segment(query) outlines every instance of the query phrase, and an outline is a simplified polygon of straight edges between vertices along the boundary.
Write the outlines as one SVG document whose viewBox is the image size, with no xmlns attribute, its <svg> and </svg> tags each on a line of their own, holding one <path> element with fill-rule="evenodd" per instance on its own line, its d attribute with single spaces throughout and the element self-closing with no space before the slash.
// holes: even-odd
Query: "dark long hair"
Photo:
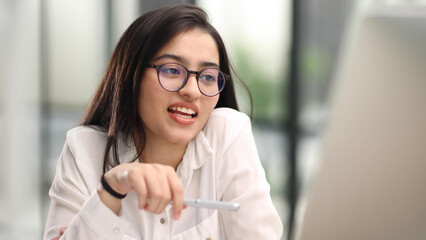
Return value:
<svg viewBox="0 0 426 240">
<path fill-rule="evenodd" d="M 102 80 L 83 118 L 82 125 L 95 125 L 101 127 L 107 132 L 108 138 L 104 157 L 103 172 L 119 164 L 117 136 L 138 138 L 137 155 L 133 160 L 135 161 L 142 153 L 145 145 L 145 135 L 137 109 L 137 105 L 139 94 L 140 84 L 145 67 L 159 50 L 178 34 L 191 29 L 198 28 L 210 34 L 216 43 L 219 52 L 220 70 L 231 76 L 231 67 L 225 47 L 221 37 L 214 27 L 208 21 L 207 14 L 197 6 L 184 4 L 166 7 L 146 13 L 134 21 L 122 35 L 113 53 Z M 221 93 L 216 107 L 228 107 L 238 110 L 232 77 Z M 108 157 L 112 149 L 112 160 Z"/>
</svg>

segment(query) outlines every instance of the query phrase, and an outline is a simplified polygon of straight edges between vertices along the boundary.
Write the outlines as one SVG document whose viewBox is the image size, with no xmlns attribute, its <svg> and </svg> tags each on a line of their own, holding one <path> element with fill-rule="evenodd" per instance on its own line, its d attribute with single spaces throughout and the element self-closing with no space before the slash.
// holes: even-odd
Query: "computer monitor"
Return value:
<svg viewBox="0 0 426 240">
<path fill-rule="evenodd" d="M 318 239 L 323 240 L 422 240 L 426 239 L 426 7 L 408 8 L 394 7 L 372 12 L 363 18 L 348 50 L 340 72 L 337 76 L 335 92 L 332 102 L 331 112 L 322 141 L 320 163 L 318 171 L 311 186 L 302 220 L 293 239 L 300 240 Z"/>
</svg>

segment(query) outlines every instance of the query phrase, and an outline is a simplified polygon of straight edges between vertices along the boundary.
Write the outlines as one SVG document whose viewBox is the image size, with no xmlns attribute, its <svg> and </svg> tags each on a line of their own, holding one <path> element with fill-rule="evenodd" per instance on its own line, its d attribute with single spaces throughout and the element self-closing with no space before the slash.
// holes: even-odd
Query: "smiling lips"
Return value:
<svg viewBox="0 0 426 240">
<path fill-rule="evenodd" d="M 186 118 L 191 118 L 196 117 L 196 112 L 192 109 L 184 107 L 171 107 L 167 110 L 170 112 L 179 116 L 179 117 Z"/>
<path fill-rule="evenodd" d="M 167 110 L 169 113 L 170 117 L 179 123 L 187 125 L 194 123 L 198 113 L 194 109 L 186 107 L 180 106 L 172 106 L 167 109 Z"/>
</svg>

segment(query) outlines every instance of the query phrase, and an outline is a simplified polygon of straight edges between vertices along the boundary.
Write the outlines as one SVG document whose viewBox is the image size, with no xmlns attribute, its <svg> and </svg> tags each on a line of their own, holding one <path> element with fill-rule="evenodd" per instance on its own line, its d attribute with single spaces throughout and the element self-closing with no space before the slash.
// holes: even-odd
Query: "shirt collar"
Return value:
<svg viewBox="0 0 426 240">
<path fill-rule="evenodd" d="M 189 142 L 182 160 L 177 169 L 177 173 L 181 180 L 184 187 L 189 185 L 192 179 L 193 171 L 199 168 L 212 159 L 214 152 L 209 143 L 202 130 L 193 140 Z"/>
</svg>

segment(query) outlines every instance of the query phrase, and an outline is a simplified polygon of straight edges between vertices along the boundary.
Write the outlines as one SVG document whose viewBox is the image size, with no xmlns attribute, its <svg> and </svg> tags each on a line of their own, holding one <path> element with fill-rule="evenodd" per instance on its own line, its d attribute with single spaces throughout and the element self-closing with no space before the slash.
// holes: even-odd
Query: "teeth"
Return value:
<svg viewBox="0 0 426 240">
<path fill-rule="evenodd" d="M 170 109 L 174 111 L 176 111 L 192 115 L 196 114 L 194 113 L 196 112 L 192 109 L 184 107 L 171 107 Z M 179 113 L 178 115 L 180 115 Z"/>
<path fill-rule="evenodd" d="M 192 118 L 192 115 L 188 115 L 176 114 L 178 116 L 182 118 L 188 118 L 186 119 Z"/>
</svg>

